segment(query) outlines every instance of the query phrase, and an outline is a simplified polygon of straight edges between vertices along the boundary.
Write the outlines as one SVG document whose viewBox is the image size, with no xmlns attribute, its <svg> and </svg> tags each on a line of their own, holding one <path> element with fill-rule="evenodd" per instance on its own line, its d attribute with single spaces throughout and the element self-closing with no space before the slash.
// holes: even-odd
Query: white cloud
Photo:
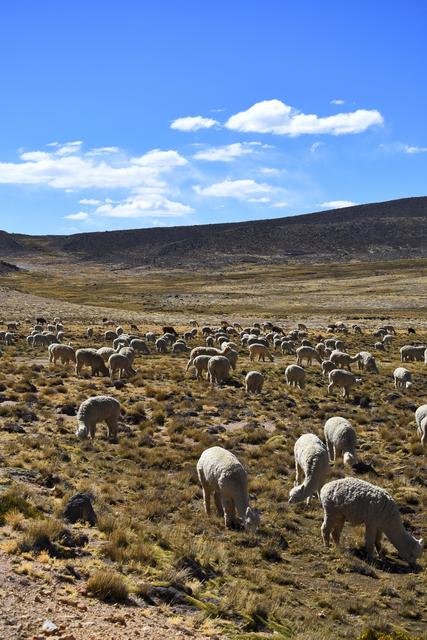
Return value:
<svg viewBox="0 0 427 640">
<path fill-rule="evenodd" d="M 98 207 L 94 212 L 95 214 L 107 217 L 116 218 L 141 218 L 154 216 L 159 217 L 181 217 L 194 212 L 191 207 L 179 202 L 172 201 L 160 194 L 137 194 L 127 198 L 123 201 L 117 204 L 104 204 Z"/>
<path fill-rule="evenodd" d="M 86 205 L 91 205 L 95 206 L 101 204 L 101 201 L 97 199 L 88 198 L 90 199 L 85 198 L 80 200 L 79 199 L 79 204 Z"/>
<path fill-rule="evenodd" d="M 56 151 L 57 155 L 63 156 L 73 154 L 80 150 L 80 149 L 82 145 L 82 141 L 73 141 L 75 142 L 70 142 L 65 144 L 62 146 Z"/>
<path fill-rule="evenodd" d="M 270 202 L 270 198 L 264 196 L 262 197 L 256 197 L 250 198 L 249 197 L 248 202 L 253 203 L 266 203 Z"/>
<path fill-rule="evenodd" d="M 120 152 L 119 148 L 115 146 L 107 146 L 105 147 L 101 147 L 95 148 L 90 150 L 86 155 L 91 156 L 102 155 L 106 155 Z"/>
<path fill-rule="evenodd" d="M 232 180 L 228 179 L 222 182 L 216 183 L 204 188 L 197 186 L 193 187 L 196 192 L 200 195 L 213 197 L 234 198 L 242 200 L 248 200 L 252 198 L 273 192 L 273 187 L 267 184 L 257 182 L 251 179 Z"/>
<path fill-rule="evenodd" d="M 173 150 L 163 151 L 155 149 L 139 157 L 133 158 L 120 157 L 120 162 L 108 162 L 105 157 L 89 156 L 80 154 L 80 142 L 73 142 L 66 145 L 52 152 L 33 151 L 22 153 L 20 157 L 21 162 L 0 162 L 0 183 L 7 184 L 24 184 L 47 185 L 54 188 L 68 190 L 91 188 L 137 188 L 141 186 L 150 186 L 158 189 L 165 186 L 159 179 L 161 174 L 176 167 L 186 165 L 188 161 Z M 62 152 L 66 147 L 66 153 Z"/>
<path fill-rule="evenodd" d="M 280 202 L 276 202 L 270 205 L 273 208 L 285 208 L 290 206 L 288 202 L 282 201 Z"/>
<path fill-rule="evenodd" d="M 330 201 L 324 202 L 318 205 L 319 206 L 323 208 L 330 209 L 336 209 L 349 207 L 358 205 L 356 204 L 358 203 L 346 200 L 333 200 L 335 201 Z"/>
<path fill-rule="evenodd" d="M 329 102 L 332 104 L 337 105 L 341 105 L 345 104 L 345 101 L 341 99 L 334 99 Z"/>
<path fill-rule="evenodd" d="M 280 175 L 283 170 L 276 169 L 276 168 L 265 167 L 260 169 L 260 173 L 264 174 L 265 175 L 269 175 L 276 176 Z"/>
<path fill-rule="evenodd" d="M 314 154 L 319 147 L 323 145 L 323 143 L 321 142 L 314 142 L 310 147 L 310 153 Z"/>
<path fill-rule="evenodd" d="M 403 149 L 405 153 L 410 154 L 414 154 L 423 153 L 427 152 L 427 147 L 423 147 L 415 146 L 405 145 Z"/>
<path fill-rule="evenodd" d="M 79 213 L 71 214 L 65 216 L 65 219 L 76 220 L 86 220 L 88 217 L 88 213 L 84 212 L 77 212 Z"/>
<path fill-rule="evenodd" d="M 379 125 L 383 123 L 383 118 L 379 111 L 360 109 L 353 112 L 341 113 L 325 117 L 320 117 L 315 114 L 305 114 L 277 99 L 260 101 L 248 109 L 231 116 L 225 124 L 226 128 L 243 132 L 270 133 L 281 135 L 296 136 L 304 134 L 322 134 L 341 135 L 361 132 L 374 125 Z"/>
<path fill-rule="evenodd" d="M 182 131 L 196 131 L 202 129 L 207 129 L 212 127 L 217 124 L 218 124 L 217 120 L 211 118 L 207 118 L 200 116 L 189 116 L 185 117 L 182 117 L 175 120 L 171 123 L 170 128 Z"/>
<path fill-rule="evenodd" d="M 188 161 L 176 151 L 172 150 L 163 151 L 158 149 L 154 149 L 141 156 L 132 158 L 131 162 L 141 166 L 154 167 L 161 169 L 165 169 L 173 167 L 182 166 L 188 164 Z"/>
<path fill-rule="evenodd" d="M 253 150 L 254 145 L 250 143 L 235 143 L 219 147 L 214 147 L 199 151 L 193 156 L 195 159 L 209 161 L 217 161 L 230 162 L 239 157 L 253 153 L 254 149 Z"/>
</svg>

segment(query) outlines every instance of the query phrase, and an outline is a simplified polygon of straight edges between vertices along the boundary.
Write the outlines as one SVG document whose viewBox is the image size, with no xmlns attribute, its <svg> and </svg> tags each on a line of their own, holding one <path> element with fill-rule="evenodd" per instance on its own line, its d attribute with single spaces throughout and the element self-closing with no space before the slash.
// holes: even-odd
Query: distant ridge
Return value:
<svg viewBox="0 0 427 640">
<path fill-rule="evenodd" d="M 101 262 L 118 266 L 192 267 L 210 267 L 243 263 L 315 262 L 341 262 L 353 260 L 363 261 L 427 256 L 427 197 L 413 197 L 308 214 L 264 220 L 218 224 L 86 233 L 63 236 L 30 236 L 0 232 L 0 253 L 6 258 L 36 256 L 52 260 Z"/>
</svg>

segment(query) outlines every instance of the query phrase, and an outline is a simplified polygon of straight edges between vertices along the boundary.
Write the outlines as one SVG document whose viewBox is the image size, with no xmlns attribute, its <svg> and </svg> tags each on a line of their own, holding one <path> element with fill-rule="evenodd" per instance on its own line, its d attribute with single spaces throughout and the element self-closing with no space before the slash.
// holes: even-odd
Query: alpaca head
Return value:
<svg viewBox="0 0 427 640">
<path fill-rule="evenodd" d="M 343 456 L 343 461 L 344 465 L 346 465 L 353 466 L 357 461 L 356 457 L 353 453 L 349 452 L 345 452 Z"/>
<path fill-rule="evenodd" d="M 289 497 L 288 502 L 291 503 L 295 503 L 303 501 L 306 497 L 305 492 L 304 494 L 305 489 L 304 485 L 299 485 L 293 488 L 292 488 L 289 494 Z"/>
<path fill-rule="evenodd" d="M 418 560 L 422 554 L 424 547 L 424 542 L 422 538 L 417 539 L 410 534 L 408 534 L 408 538 L 406 544 L 406 549 L 403 551 L 399 551 L 399 555 L 401 559 L 405 561 L 411 566 L 415 566 Z"/>
<path fill-rule="evenodd" d="M 259 528 L 260 524 L 260 512 L 256 509 L 247 506 L 245 517 L 244 526 L 246 531 L 254 533 Z"/>
</svg>

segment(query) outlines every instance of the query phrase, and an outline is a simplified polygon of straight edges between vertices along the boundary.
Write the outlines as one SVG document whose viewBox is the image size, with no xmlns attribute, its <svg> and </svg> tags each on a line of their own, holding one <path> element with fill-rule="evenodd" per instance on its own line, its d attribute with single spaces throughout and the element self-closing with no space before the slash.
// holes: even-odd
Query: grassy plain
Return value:
<svg viewBox="0 0 427 640">
<path fill-rule="evenodd" d="M 424 363 L 409 363 L 415 382 L 410 391 L 394 391 L 391 372 L 400 364 L 399 347 L 409 342 L 406 326 L 416 327 L 418 341 L 426 344 L 427 261 L 404 261 L 392 264 L 259 267 L 225 273 L 125 272 L 71 265 L 19 273 L 0 280 L 3 319 L 33 319 L 36 313 L 62 316 L 67 339 L 75 346 L 103 346 L 101 317 L 111 317 L 129 329 L 129 321 L 136 322 L 142 334 L 166 321 L 187 330 L 190 317 L 215 325 L 225 316 L 229 322 L 271 319 L 288 328 L 306 320 L 312 340 L 325 331 L 328 320 L 356 320 L 366 328 L 363 335 L 344 336 L 347 351 L 373 350 L 372 329 L 390 317 L 400 329 L 390 351 L 376 354 L 381 374 L 363 374 L 363 383 L 347 403 L 338 395 L 326 396 L 326 381 L 317 365 L 307 369 L 308 385 L 303 392 L 284 385 L 284 368 L 296 359 L 276 352 L 274 363 L 250 363 L 246 349 L 240 348 L 238 367 L 230 383 L 215 389 L 185 373 L 186 354 L 137 356 L 137 375 L 122 385 L 112 385 L 107 378 L 76 377 L 72 368 L 48 364 L 45 350 L 29 348 L 23 337 L 30 325 L 24 322 L 16 345 L 3 349 L 0 371 L 0 484 L 7 510 L 0 517 L 1 548 L 16 558 L 16 567 L 37 584 L 54 581 L 66 574 L 71 594 L 89 583 L 101 590 L 112 569 L 119 575 L 118 593 L 128 590 L 142 607 L 150 585 L 177 587 L 186 604 L 164 605 L 165 611 L 196 631 L 242 638 L 355 639 L 367 628 L 388 632 L 397 627 L 424 638 L 427 621 L 425 556 L 418 571 L 408 570 L 389 544 L 387 558 L 368 563 L 360 550 L 363 540 L 362 529 L 345 527 L 342 548 L 323 549 L 320 533 L 322 510 L 315 498 L 310 505 L 288 505 L 287 498 L 294 479 L 293 446 L 297 437 L 308 431 L 322 436 L 324 421 L 334 415 L 347 416 L 358 429 L 360 458 L 372 468 L 361 476 L 388 489 L 398 501 L 407 527 L 427 539 L 427 462 L 414 426 L 414 409 L 425 402 L 426 372 Z M 206 518 L 194 466 L 202 450 L 217 443 L 230 449 L 247 465 L 252 503 L 262 511 L 262 527 L 257 535 L 225 530 L 219 517 Z M 76 441 L 74 412 L 85 398 L 100 393 L 112 394 L 121 401 L 122 413 L 118 445 L 106 442 L 104 426 L 99 425 L 94 443 Z M 67 497 L 79 490 L 92 490 L 99 519 L 98 527 L 72 527 L 88 536 L 88 542 L 68 557 L 61 557 L 61 528 L 57 522 Z M 255 368 L 265 373 L 266 381 L 262 395 L 246 398 L 242 385 L 246 371 Z M 52 547 L 43 550 L 37 544 L 41 529 L 34 526 L 41 518 Z M 339 462 L 331 467 L 330 480 L 348 474 Z M 89 345 L 84 333 L 89 320 L 95 326 L 95 336 Z M 200 336 L 191 346 L 203 343 Z"/>
</svg>

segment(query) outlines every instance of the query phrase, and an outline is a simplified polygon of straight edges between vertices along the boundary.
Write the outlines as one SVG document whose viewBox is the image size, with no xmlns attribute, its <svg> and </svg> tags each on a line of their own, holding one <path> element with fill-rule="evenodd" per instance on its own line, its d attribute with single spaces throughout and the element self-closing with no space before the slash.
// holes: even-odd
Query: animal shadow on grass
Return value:
<svg viewBox="0 0 427 640">
<path fill-rule="evenodd" d="M 403 574 L 418 573 L 421 569 L 420 565 L 410 566 L 384 555 L 380 556 L 377 556 L 371 560 L 367 559 L 366 551 L 362 548 L 351 547 L 348 551 L 350 555 L 364 562 L 368 568 L 373 570 L 376 569 L 387 573 L 396 574 Z"/>
</svg>

